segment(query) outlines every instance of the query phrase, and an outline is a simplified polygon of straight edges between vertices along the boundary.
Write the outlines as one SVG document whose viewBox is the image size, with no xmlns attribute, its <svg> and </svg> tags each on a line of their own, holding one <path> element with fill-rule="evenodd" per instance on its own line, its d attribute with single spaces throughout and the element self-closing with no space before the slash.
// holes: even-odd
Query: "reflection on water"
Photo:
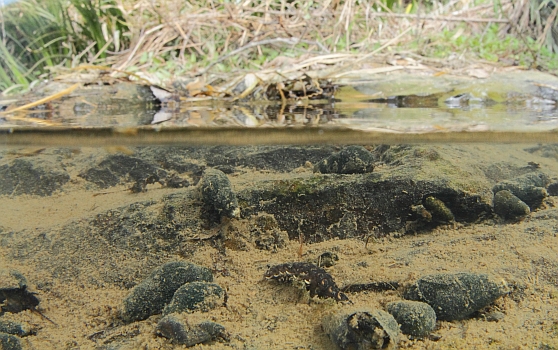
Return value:
<svg viewBox="0 0 558 350">
<path fill-rule="evenodd" d="M 335 320 L 354 317 L 356 322 L 380 322 L 370 334 L 385 333 L 384 344 L 401 342 L 411 348 L 491 346 L 495 341 L 504 349 L 525 342 L 539 347 L 555 342 L 554 318 L 557 304 L 558 243 L 556 239 L 558 179 L 558 146 L 551 144 L 377 144 L 358 146 L 315 145 L 215 146 L 8 147 L 0 148 L 0 272 L 4 277 L 0 289 L 2 301 L 0 320 L 16 326 L 0 331 L 13 334 L 11 341 L 33 348 L 85 347 L 134 349 L 143 346 L 171 349 L 174 344 L 207 343 L 210 348 L 285 348 L 330 348 L 335 341 L 341 345 Z M 387 318 L 406 304 L 388 304 L 406 299 L 421 300 L 423 308 L 434 307 L 435 317 L 424 321 L 423 341 L 414 341 L 390 327 Z M 433 281 L 452 293 L 448 296 L 428 284 Z M 454 331 L 457 318 L 467 329 L 466 333 Z M 366 334 L 355 339 L 366 343 Z"/>
</svg>

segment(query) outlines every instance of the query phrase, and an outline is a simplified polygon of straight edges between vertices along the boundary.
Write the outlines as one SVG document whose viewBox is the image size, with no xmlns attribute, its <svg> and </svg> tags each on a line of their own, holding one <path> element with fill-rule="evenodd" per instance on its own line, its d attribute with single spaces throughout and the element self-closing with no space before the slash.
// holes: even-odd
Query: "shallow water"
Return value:
<svg viewBox="0 0 558 350">
<path fill-rule="evenodd" d="M 538 111 L 533 107 L 433 108 L 393 108 L 385 104 L 360 106 L 354 102 L 348 105 L 338 104 L 345 117 L 294 117 L 282 121 L 279 129 L 214 128 L 225 125 L 216 119 L 205 119 L 211 129 L 178 128 L 164 123 L 155 127 L 58 130 L 10 126 L 0 139 L 0 271 L 18 271 L 27 279 L 27 287 L 40 301 L 38 305 L 25 304 L 21 312 L 5 312 L 0 319 L 18 322 L 32 334 L 17 336 L 25 348 L 55 349 L 66 348 L 108 349 L 175 348 L 171 341 L 157 333 L 160 311 L 144 320 L 129 322 L 123 316 L 125 298 L 155 269 L 171 261 L 191 262 L 210 269 L 215 282 L 227 292 L 226 302 L 211 309 L 185 314 L 191 324 L 209 320 L 224 326 L 226 335 L 197 348 L 292 349 L 329 349 L 335 347 L 321 324 L 329 315 L 355 309 L 386 310 L 386 303 L 403 299 L 405 288 L 428 274 L 462 272 L 484 274 L 507 285 L 505 294 L 462 320 L 438 320 L 430 336 L 418 340 L 402 335 L 399 346 L 411 348 L 518 348 L 557 349 L 558 271 L 557 211 L 558 179 L 558 146 L 552 144 L 555 110 Z M 299 282 L 282 284 L 263 278 L 269 266 L 291 262 L 321 262 L 326 251 L 339 258 L 326 271 L 352 303 L 314 296 Z M 236 210 L 223 209 L 217 197 L 208 200 L 202 189 L 209 169 L 216 169 L 231 182 L 224 190 L 236 196 Z M 505 183 L 529 210 L 521 215 L 511 215 L 511 208 L 495 209 L 495 189 Z M 336 165 L 348 144 L 363 144 L 362 153 L 332 173 L 323 173 L 324 159 Z M 482 120 L 497 132 L 490 134 L 481 128 L 458 133 Z M 388 285 L 394 288 L 366 288 L 361 285 Z M 358 125 L 358 134 L 346 126 Z M 361 133 L 372 128 L 377 132 Z"/>
</svg>

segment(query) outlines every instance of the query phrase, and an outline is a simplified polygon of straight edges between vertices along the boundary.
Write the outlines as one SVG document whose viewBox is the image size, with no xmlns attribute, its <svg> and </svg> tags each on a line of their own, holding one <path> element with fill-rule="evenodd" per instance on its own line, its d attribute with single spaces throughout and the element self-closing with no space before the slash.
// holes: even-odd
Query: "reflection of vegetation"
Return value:
<svg viewBox="0 0 558 350">
<path fill-rule="evenodd" d="M 358 55 L 389 49 L 393 52 L 413 51 L 423 55 L 445 58 L 465 55 L 469 58 L 496 61 L 502 58 L 530 66 L 539 64 L 543 69 L 558 70 L 558 61 L 554 56 L 558 49 L 558 7 L 555 0 L 371 0 L 309 1 L 305 0 L 185 1 L 162 0 L 155 2 L 144 0 L 124 1 L 118 0 L 21 0 L 1 10 L 0 75 L 0 90 L 14 85 L 27 86 L 53 66 L 75 67 L 82 63 L 112 66 L 132 72 L 140 72 L 164 82 L 174 76 L 195 75 L 210 67 L 212 72 L 234 72 L 289 65 L 304 54 L 317 55 L 344 52 Z M 439 20 L 457 15 L 455 20 Z"/>
</svg>

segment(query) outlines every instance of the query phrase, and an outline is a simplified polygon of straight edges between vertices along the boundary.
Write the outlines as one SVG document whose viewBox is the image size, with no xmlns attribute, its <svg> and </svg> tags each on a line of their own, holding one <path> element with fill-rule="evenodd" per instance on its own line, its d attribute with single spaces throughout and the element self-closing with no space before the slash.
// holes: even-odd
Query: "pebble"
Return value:
<svg viewBox="0 0 558 350">
<path fill-rule="evenodd" d="M 468 318 L 477 311 L 489 305 L 503 295 L 510 291 L 504 279 L 498 280 L 485 274 L 467 273 L 445 273 L 423 276 L 406 290 L 403 297 L 408 300 L 422 301 L 428 303 L 434 310 L 438 320 L 444 320 L 449 321 L 456 320 L 460 320 Z"/>
<path fill-rule="evenodd" d="M 165 316 L 158 322 L 156 330 L 159 335 L 169 339 L 174 343 L 187 346 L 188 347 L 198 344 L 210 342 L 219 338 L 228 339 L 225 329 L 222 325 L 209 321 L 204 321 L 200 323 L 195 323 L 188 320 L 175 314 L 171 314 L 166 316 Z"/>
<path fill-rule="evenodd" d="M 238 201 L 236 195 L 233 191 L 230 181 L 226 175 L 222 171 L 215 169 L 209 168 L 204 171 L 201 181 L 201 191 L 204 203 L 208 206 L 214 209 L 219 213 L 221 217 L 239 217 L 240 213 L 240 209 L 238 206 Z"/>
<path fill-rule="evenodd" d="M 182 262 L 169 262 L 157 268 L 144 280 L 132 289 L 130 293 L 123 301 L 122 317 L 125 321 L 130 322 L 146 319 L 152 315 L 161 313 L 166 304 L 170 302 L 177 289 L 185 283 L 198 281 L 213 282 L 213 277 L 212 272 L 207 268 L 190 263 Z"/>
<path fill-rule="evenodd" d="M 530 209 L 528 205 L 520 199 L 507 190 L 501 190 L 495 194 L 493 202 L 494 204 L 494 210 L 496 214 L 503 218 L 507 220 L 517 220 L 522 218 L 530 214 Z"/>
<path fill-rule="evenodd" d="M 549 195 L 545 187 L 550 183 L 550 181 L 547 175 L 542 173 L 530 173 L 515 178 L 497 183 L 493 188 L 493 192 L 496 193 L 503 190 L 508 190 L 532 208 L 540 207 L 541 201 Z"/>
<path fill-rule="evenodd" d="M 185 284 L 176 290 L 172 299 L 169 304 L 166 305 L 163 311 L 163 315 L 175 313 L 201 311 L 205 312 L 225 304 L 225 291 L 218 285 L 213 283 L 201 282 L 192 282 Z"/>
<path fill-rule="evenodd" d="M 34 331 L 29 325 L 18 322 L 7 320 L 0 319 L 0 333 L 5 333 L 15 335 L 22 337 L 30 335 L 34 333 Z"/>
<path fill-rule="evenodd" d="M 334 314 L 327 316 L 323 319 L 322 325 L 323 329 L 329 337 L 340 349 L 345 350 L 392 349 L 396 348 L 399 341 L 400 333 L 399 326 L 393 316 L 382 310 L 376 310 L 358 309 L 353 311 Z"/>
<path fill-rule="evenodd" d="M 21 339 L 13 335 L 4 333 L 0 333 L 0 349 L 3 350 L 21 350 L 22 348 Z"/>
<path fill-rule="evenodd" d="M 331 173 L 342 174 L 352 174 L 369 173 L 373 171 L 374 167 L 374 155 L 362 146 L 348 146 L 339 152 L 335 153 L 319 162 L 314 168 L 314 172 L 319 172 L 325 174 Z"/>
<path fill-rule="evenodd" d="M 430 196 L 425 199 L 424 203 L 424 207 L 428 210 L 431 215 L 431 219 L 435 221 L 442 222 L 454 222 L 454 216 L 450 209 L 446 206 L 444 202 L 434 197 Z"/>
<path fill-rule="evenodd" d="M 402 333 L 419 338 L 427 337 L 434 329 L 436 325 L 436 314 L 432 307 L 426 303 L 415 301 L 398 301 L 387 304 L 387 310 L 395 319 L 399 323 Z"/>
</svg>

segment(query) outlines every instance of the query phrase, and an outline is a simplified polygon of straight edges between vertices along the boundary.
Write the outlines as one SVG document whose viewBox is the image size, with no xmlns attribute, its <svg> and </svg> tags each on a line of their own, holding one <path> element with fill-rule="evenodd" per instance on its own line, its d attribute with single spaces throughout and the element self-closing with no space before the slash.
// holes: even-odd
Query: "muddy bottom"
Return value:
<svg viewBox="0 0 558 350">
<path fill-rule="evenodd" d="M 142 321 L 125 322 L 122 317 L 123 299 L 156 268 L 170 261 L 191 262 L 211 269 L 215 282 L 226 291 L 226 303 L 210 310 L 192 312 L 188 318 L 210 320 L 223 326 L 228 336 L 193 346 L 198 349 L 336 349 L 322 327 L 323 317 L 350 308 L 386 309 L 386 303 L 403 299 L 404 288 L 426 274 L 464 272 L 485 273 L 505 280 L 510 292 L 463 320 L 437 321 L 435 330 L 421 340 L 402 335 L 398 347 L 416 349 L 558 349 L 558 212 L 556 194 L 558 148 L 553 145 L 520 145 L 479 144 L 473 145 L 371 145 L 363 148 L 370 153 L 372 167 L 351 164 L 325 172 L 318 164 L 347 147 L 154 147 L 107 149 L 29 148 L 0 149 L 0 270 L 16 270 L 27 279 L 27 289 L 39 299 L 39 305 L 0 315 L 0 321 L 17 321 L 32 331 L 18 337 L 24 349 L 163 349 L 182 348 L 155 332 L 162 315 L 157 313 Z M 279 283 L 263 278 L 271 265 L 293 262 L 318 262 L 325 252 L 339 259 L 324 268 L 351 302 L 313 296 L 299 283 Z M 528 185 L 543 195 L 521 199 L 527 207 L 525 215 L 513 215 L 494 209 L 494 188 L 507 182 L 518 183 L 533 175 L 545 180 L 543 185 Z M 237 200 L 233 209 L 208 201 L 201 189 L 209 168 L 225 175 Z M 395 288 L 348 288 L 375 282 Z"/>
</svg>

